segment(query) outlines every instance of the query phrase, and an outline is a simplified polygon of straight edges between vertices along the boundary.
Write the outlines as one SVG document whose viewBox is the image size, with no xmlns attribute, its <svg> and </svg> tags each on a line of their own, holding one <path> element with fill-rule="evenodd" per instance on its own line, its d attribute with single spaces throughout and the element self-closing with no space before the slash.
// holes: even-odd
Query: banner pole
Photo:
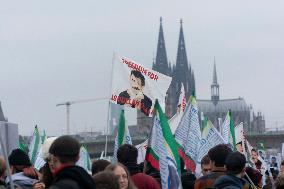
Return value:
<svg viewBox="0 0 284 189">
<path fill-rule="evenodd" d="M 2 150 L 4 156 L 6 167 L 8 177 L 10 182 L 9 182 L 11 189 L 15 189 L 14 186 L 13 180 L 12 179 L 10 166 L 8 161 L 8 157 L 6 147 L 4 144 L 2 137 L 2 135 L 0 132 L 0 139 Z M 6 128 L 6 123 L 4 124 L 5 126 Z"/>
<path fill-rule="evenodd" d="M 105 137 L 106 137 L 105 140 L 106 141 L 105 144 L 105 159 L 107 155 L 107 154 L 108 136 L 110 121 L 110 112 L 111 114 L 110 110 L 111 112 L 110 108 L 111 104 L 110 99 L 109 100 L 108 107 L 107 123 Z M 109 98 L 110 98 L 111 98 L 112 92 L 112 86 L 113 74 L 114 62 L 115 56 L 115 52 L 113 52 L 113 55 L 111 67 L 111 74 L 110 87 Z"/>
</svg>

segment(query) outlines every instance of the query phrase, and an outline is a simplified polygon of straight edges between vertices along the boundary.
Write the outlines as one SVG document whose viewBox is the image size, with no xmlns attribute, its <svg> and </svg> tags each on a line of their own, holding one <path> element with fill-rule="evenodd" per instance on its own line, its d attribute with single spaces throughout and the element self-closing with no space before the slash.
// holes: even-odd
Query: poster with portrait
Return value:
<svg viewBox="0 0 284 189">
<path fill-rule="evenodd" d="M 171 82 L 171 78 L 165 75 L 148 68 L 128 58 L 116 54 L 114 59 L 113 66 L 112 92 L 111 97 L 111 102 L 140 110 L 143 113 L 148 116 L 152 116 L 154 104 L 157 98 L 164 112 L 165 110 L 165 101 L 166 93 L 168 89 Z"/>
</svg>

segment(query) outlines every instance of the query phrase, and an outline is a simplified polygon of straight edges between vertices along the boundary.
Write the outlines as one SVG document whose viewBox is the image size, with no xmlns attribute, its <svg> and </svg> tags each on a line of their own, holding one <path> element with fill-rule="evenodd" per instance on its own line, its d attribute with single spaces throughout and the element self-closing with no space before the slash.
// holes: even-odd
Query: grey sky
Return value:
<svg viewBox="0 0 284 189">
<path fill-rule="evenodd" d="M 182 18 L 188 58 L 194 70 L 197 89 L 197 97 L 204 99 L 210 98 L 210 85 L 212 81 L 213 59 L 215 55 L 221 98 L 231 98 L 244 97 L 247 103 L 253 105 L 255 111 L 262 110 L 266 119 L 266 125 L 270 127 L 284 125 L 284 112 L 282 100 L 284 96 L 283 84 L 284 78 L 284 34 L 284 1 L 280 0 L 269 1 L 265 0 L 237 1 L 218 0 L 212 1 L 195 1 L 191 0 L 177 1 L 158 0 L 154 1 L 135 1 L 131 0 L 117 1 L 80 1 L 60 0 L 38 1 L 0 1 L 0 99 L 5 116 L 12 122 L 19 123 L 20 134 L 30 134 L 35 124 L 39 125 L 40 129 L 45 129 L 49 135 L 58 135 L 65 131 L 65 107 L 55 107 L 57 103 L 73 100 L 108 96 L 109 92 L 111 63 L 113 51 L 151 67 L 153 57 L 156 51 L 159 25 L 159 17 L 162 16 L 167 50 L 169 60 L 174 63 L 176 58 L 179 29 L 179 19 Z M 71 108 L 71 132 L 90 130 L 103 130 L 107 117 L 107 101 L 102 101 L 88 103 L 74 104 Z M 129 122 L 134 123 L 133 117 Z"/>
</svg>

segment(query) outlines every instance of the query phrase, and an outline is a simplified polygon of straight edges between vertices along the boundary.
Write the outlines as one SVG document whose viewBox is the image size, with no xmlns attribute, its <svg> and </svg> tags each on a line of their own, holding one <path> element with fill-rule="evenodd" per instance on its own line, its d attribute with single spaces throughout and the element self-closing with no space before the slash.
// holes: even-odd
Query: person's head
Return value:
<svg viewBox="0 0 284 189">
<path fill-rule="evenodd" d="M 251 155 L 252 157 L 251 158 L 254 164 L 255 163 L 256 163 L 258 159 L 258 153 L 256 149 L 252 149 L 251 151 Z"/>
<path fill-rule="evenodd" d="M 228 154 L 232 152 L 231 148 L 230 148 L 225 144 L 219 144 L 209 150 L 208 153 L 212 166 L 211 168 L 218 167 L 224 167 L 226 158 L 228 155 Z"/>
<path fill-rule="evenodd" d="M 11 171 L 14 175 L 14 173 L 18 173 L 23 171 L 23 169 L 31 166 L 31 162 L 29 157 L 27 153 L 20 149 L 14 149 L 11 153 L 8 158 L 9 164 L 11 168 Z"/>
<path fill-rule="evenodd" d="M 227 173 L 230 174 L 240 177 L 240 178 L 244 176 L 245 174 L 245 169 L 246 159 L 244 155 L 239 152 L 231 152 L 227 157 L 225 161 L 226 169 L 227 169 Z"/>
<path fill-rule="evenodd" d="M 125 145 L 120 146 L 118 150 L 117 151 L 117 158 L 118 162 L 123 163 L 121 164 L 127 165 L 129 163 L 137 163 L 138 151 L 136 147 L 132 145 L 128 144 L 123 144 Z"/>
<path fill-rule="evenodd" d="M 136 70 L 132 70 L 130 75 L 131 89 L 134 94 L 138 94 L 139 92 L 143 91 L 145 84 L 145 78 L 141 72 Z"/>
<path fill-rule="evenodd" d="M 78 141 L 75 139 L 69 136 L 65 135 L 65 136 L 58 137 L 51 145 L 49 149 L 50 156 L 51 160 L 50 158 L 51 163 L 50 164 L 52 171 L 59 168 L 63 165 L 66 164 L 71 165 L 75 165 L 75 164 L 79 158 L 80 145 Z"/>
<path fill-rule="evenodd" d="M 201 163 L 201 171 L 203 175 L 206 175 L 210 173 L 211 171 L 211 167 L 209 155 L 206 155 L 202 158 Z"/>
<path fill-rule="evenodd" d="M 194 174 L 190 173 L 186 173 L 181 175 L 181 180 L 183 189 L 194 189 L 194 184 L 196 180 L 196 176 Z"/>
<path fill-rule="evenodd" d="M 246 167 L 246 169 L 245 170 L 249 178 L 250 178 L 254 185 L 258 187 L 258 188 L 262 188 L 262 174 L 257 170 L 251 167 Z M 245 178 L 248 180 L 248 179 L 246 176 Z"/>
<path fill-rule="evenodd" d="M 94 175 L 93 174 L 93 179 L 96 185 L 96 189 L 120 189 L 119 183 L 117 177 L 113 172 L 109 171 L 103 171 L 98 173 Z"/>
<path fill-rule="evenodd" d="M 46 167 L 43 169 L 47 170 L 51 170 L 52 168 L 50 160 L 51 155 L 50 155 L 49 151 L 51 144 L 58 138 L 56 137 L 51 137 L 47 138 L 44 142 L 41 147 L 41 156 L 47 164 L 49 167 L 50 165 L 49 169 L 46 169 Z"/>
<path fill-rule="evenodd" d="M 259 170 L 260 170 L 262 166 L 262 162 L 261 161 L 257 159 L 257 161 L 255 163 L 255 167 Z"/>
<path fill-rule="evenodd" d="M 283 173 L 284 173 L 284 161 L 282 161 L 280 167 L 280 172 Z"/>
<path fill-rule="evenodd" d="M 276 177 L 275 184 L 275 189 L 284 189 L 284 175 L 280 175 L 277 179 Z"/>
<path fill-rule="evenodd" d="M 103 159 L 98 159 L 100 160 L 94 160 L 92 164 L 92 169 L 91 167 L 92 175 L 93 175 L 100 172 L 105 170 L 106 167 L 110 164 L 112 164 L 108 161 Z"/>
<path fill-rule="evenodd" d="M 239 142 L 236 144 L 236 150 L 240 152 L 241 153 L 243 153 L 243 149 L 242 142 L 243 141 Z"/>
<path fill-rule="evenodd" d="M 3 156 L 0 156 L 0 180 L 5 178 L 6 174 L 5 175 L 6 171 L 6 166 L 5 161 Z"/>
<path fill-rule="evenodd" d="M 276 163 L 276 157 L 272 156 L 271 159 L 271 163 Z"/>
<path fill-rule="evenodd" d="M 105 170 L 108 171 L 112 171 L 116 176 L 119 182 L 120 188 L 121 189 L 133 189 L 135 188 L 133 183 L 132 182 L 130 175 L 127 169 L 123 164 L 119 163 L 115 164 L 111 164 L 107 166 Z"/>
</svg>

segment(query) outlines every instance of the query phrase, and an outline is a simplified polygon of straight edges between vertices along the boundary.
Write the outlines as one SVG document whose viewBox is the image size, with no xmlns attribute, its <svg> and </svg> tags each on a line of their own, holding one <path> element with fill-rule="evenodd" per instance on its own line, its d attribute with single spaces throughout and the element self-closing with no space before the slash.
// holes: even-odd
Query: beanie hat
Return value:
<svg viewBox="0 0 284 189">
<path fill-rule="evenodd" d="M 49 149 L 51 145 L 57 138 L 58 137 L 49 137 L 51 138 L 47 138 L 42 145 L 41 148 L 42 152 L 41 150 L 41 157 L 45 160 L 48 158 L 49 154 Z"/>
<path fill-rule="evenodd" d="M 69 136 L 65 135 L 60 137 L 59 137 L 56 139 L 54 141 L 51 145 L 49 149 L 49 153 L 54 155 L 55 156 L 63 157 L 62 156 L 74 157 L 79 155 L 80 147 L 80 146 L 79 142 L 75 139 Z"/>
<path fill-rule="evenodd" d="M 8 159 L 10 165 L 18 165 L 27 166 L 31 166 L 30 158 L 29 157 L 23 150 L 19 149 L 14 149 L 9 156 Z"/>
</svg>

